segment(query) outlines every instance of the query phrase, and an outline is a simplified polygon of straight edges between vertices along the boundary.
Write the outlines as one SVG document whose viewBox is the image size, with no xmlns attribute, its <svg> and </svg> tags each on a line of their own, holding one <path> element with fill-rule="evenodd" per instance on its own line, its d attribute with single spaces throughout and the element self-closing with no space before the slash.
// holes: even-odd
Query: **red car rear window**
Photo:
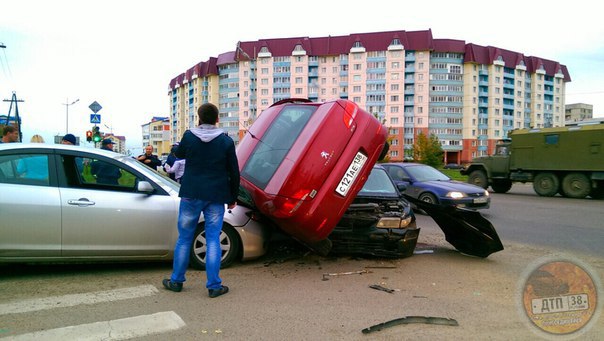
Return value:
<svg viewBox="0 0 604 341">
<path fill-rule="evenodd" d="M 289 105 L 284 108 L 273 121 L 259 141 L 242 171 L 242 176 L 259 188 L 264 189 L 287 154 L 314 112 L 317 110 L 317 106 L 301 105 Z"/>
</svg>

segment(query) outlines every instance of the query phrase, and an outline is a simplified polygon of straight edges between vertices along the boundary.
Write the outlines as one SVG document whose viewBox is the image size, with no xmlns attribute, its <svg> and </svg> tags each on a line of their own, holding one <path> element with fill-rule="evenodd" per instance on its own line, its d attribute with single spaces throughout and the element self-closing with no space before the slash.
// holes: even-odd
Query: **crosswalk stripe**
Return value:
<svg viewBox="0 0 604 341">
<path fill-rule="evenodd" d="M 150 285 L 143 285 L 141 286 L 133 287 L 79 294 L 74 294 L 59 296 L 55 296 L 43 298 L 24 300 L 12 303 L 0 304 L 0 315 L 14 314 L 73 306 L 85 304 L 92 304 L 136 298 L 141 297 L 150 296 L 158 293 L 157 287 Z"/>
<path fill-rule="evenodd" d="M 180 316 L 173 311 L 168 311 L 147 315 L 143 315 L 115 320 L 103 321 L 36 332 L 4 338 L 2 340 L 18 341 L 25 340 L 41 340 L 50 341 L 77 340 L 81 341 L 88 340 L 123 340 L 138 337 L 142 337 L 154 334 L 158 334 L 179 329 L 187 325 Z"/>
</svg>

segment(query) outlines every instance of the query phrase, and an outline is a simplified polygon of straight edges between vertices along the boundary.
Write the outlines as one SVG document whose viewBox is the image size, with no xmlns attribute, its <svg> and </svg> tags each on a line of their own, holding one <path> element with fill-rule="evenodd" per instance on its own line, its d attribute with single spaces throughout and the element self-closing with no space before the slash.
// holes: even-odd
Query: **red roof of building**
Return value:
<svg viewBox="0 0 604 341">
<path fill-rule="evenodd" d="M 486 47 L 470 43 L 465 46 L 464 62 L 474 62 L 480 64 L 490 65 L 501 57 L 506 67 L 515 69 L 518 65 L 525 64 L 527 72 L 532 73 L 540 69 L 543 64 L 546 75 L 553 76 L 558 73 L 563 74 L 565 82 L 570 82 L 571 78 L 566 67 L 557 62 L 538 57 L 526 56 L 521 53 L 495 47 L 491 46 Z"/>
<path fill-rule="evenodd" d="M 447 52 L 464 53 L 466 44 L 464 40 L 442 39 L 434 39 L 433 44 L 434 48 L 432 49 L 436 52 Z"/>
<path fill-rule="evenodd" d="M 236 62 L 235 57 L 235 51 L 229 51 L 231 52 L 226 52 L 219 55 L 217 59 L 216 64 L 218 66 L 226 64 L 231 64 Z"/>
<path fill-rule="evenodd" d="M 394 39 L 398 39 L 406 50 L 433 50 L 433 40 L 431 30 L 410 32 L 402 31 L 377 32 L 369 33 L 356 33 L 345 36 L 333 36 L 313 38 L 305 37 L 266 39 L 255 41 L 239 42 L 236 51 L 236 60 L 243 60 L 255 59 L 263 47 L 266 47 L 273 57 L 282 56 L 291 56 L 294 50 L 297 45 L 302 45 L 307 55 L 318 56 L 348 54 L 358 41 L 367 52 L 378 51 L 386 51 Z"/>
<path fill-rule="evenodd" d="M 348 54 L 358 41 L 366 52 L 379 51 L 386 51 L 395 39 L 399 40 L 405 50 L 418 51 L 427 51 L 464 53 L 464 62 L 474 62 L 480 64 L 490 65 L 501 57 L 506 67 L 513 68 L 523 64 L 527 67 L 527 71 L 533 73 L 543 65 L 547 75 L 553 76 L 558 73 L 563 73 L 565 82 L 570 82 L 571 78 L 565 65 L 538 57 L 527 57 L 520 53 L 491 46 L 486 47 L 470 43 L 466 44 L 464 40 L 444 39 L 434 39 L 431 29 L 418 31 L 396 31 L 361 33 L 355 33 L 344 36 L 332 36 L 311 38 L 307 37 L 278 38 L 274 39 L 263 39 L 255 41 L 238 42 L 235 51 L 223 53 L 216 58 L 212 57 L 206 62 L 202 62 L 170 81 L 170 90 L 182 85 L 184 80 L 191 80 L 192 75 L 205 76 L 212 74 L 218 75 L 218 66 L 233 63 L 238 61 L 256 59 L 264 46 L 273 57 L 286 56 L 291 56 L 297 45 L 301 45 L 308 56 L 323 56 Z"/>
</svg>

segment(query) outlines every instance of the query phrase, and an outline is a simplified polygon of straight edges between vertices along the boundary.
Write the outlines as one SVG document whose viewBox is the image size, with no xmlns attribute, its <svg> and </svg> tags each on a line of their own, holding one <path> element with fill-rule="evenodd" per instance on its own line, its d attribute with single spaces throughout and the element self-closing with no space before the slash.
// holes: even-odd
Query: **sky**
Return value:
<svg viewBox="0 0 604 341">
<path fill-rule="evenodd" d="M 604 28 L 600 12 L 595 3 L 579 0 L 564 2 L 511 0 L 495 3 L 474 0 L 453 2 L 437 0 L 419 2 L 374 0 L 362 5 L 358 2 L 306 0 L 298 3 L 271 0 L 257 1 L 204 1 L 174 0 L 167 2 L 128 0 L 81 1 L 61 0 L 19 0 L 2 3 L 0 14 L 0 43 L 7 48 L 0 48 L 0 100 L 10 100 L 14 91 L 23 102 L 18 103 L 24 140 L 28 142 L 33 134 L 40 134 L 49 142 L 57 135 L 64 135 L 67 130 L 85 141 L 85 131 L 91 129 L 89 105 L 96 101 L 101 105 L 101 131 L 126 136 L 128 149 L 139 149 L 142 144 L 142 126 L 156 116 L 169 116 L 168 86 L 171 79 L 198 63 L 235 49 L 237 42 L 272 38 L 337 36 L 358 33 L 401 30 L 410 31 L 431 29 L 435 39 L 456 39 L 484 46 L 492 46 L 560 62 L 568 67 L 572 80 L 567 86 L 566 104 L 585 103 L 594 105 L 594 117 L 604 117 Z M 1 101 L 0 114 L 8 114 L 10 102 Z"/>
</svg>

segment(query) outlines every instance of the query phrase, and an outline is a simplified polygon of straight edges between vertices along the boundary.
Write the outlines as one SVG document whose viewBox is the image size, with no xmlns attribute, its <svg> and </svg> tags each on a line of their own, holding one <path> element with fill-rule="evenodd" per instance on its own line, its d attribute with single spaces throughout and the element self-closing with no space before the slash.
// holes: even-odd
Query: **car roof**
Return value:
<svg viewBox="0 0 604 341">
<path fill-rule="evenodd" d="M 30 149 L 38 149 L 61 150 L 73 150 L 102 155 L 109 157 L 115 158 L 126 157 L 125 155 L 110 151 L 106 150 L 82 146 L 78 146 L 62 144 L 36 143 L 20 143 L 16 142 L 14 143 L 4 143 L 0 144 L 0 151 L 4 151 L 9 150 L 14 151 Z"/>
<path fill-rule="evenodd" d="M 419 163 L 407 162 L 394 162 L 390 163 L 385 163 L 385 165 L 398 165 L 402 167 L 422 166 L 427 166 L 427 165 Z"/>
</svg>

